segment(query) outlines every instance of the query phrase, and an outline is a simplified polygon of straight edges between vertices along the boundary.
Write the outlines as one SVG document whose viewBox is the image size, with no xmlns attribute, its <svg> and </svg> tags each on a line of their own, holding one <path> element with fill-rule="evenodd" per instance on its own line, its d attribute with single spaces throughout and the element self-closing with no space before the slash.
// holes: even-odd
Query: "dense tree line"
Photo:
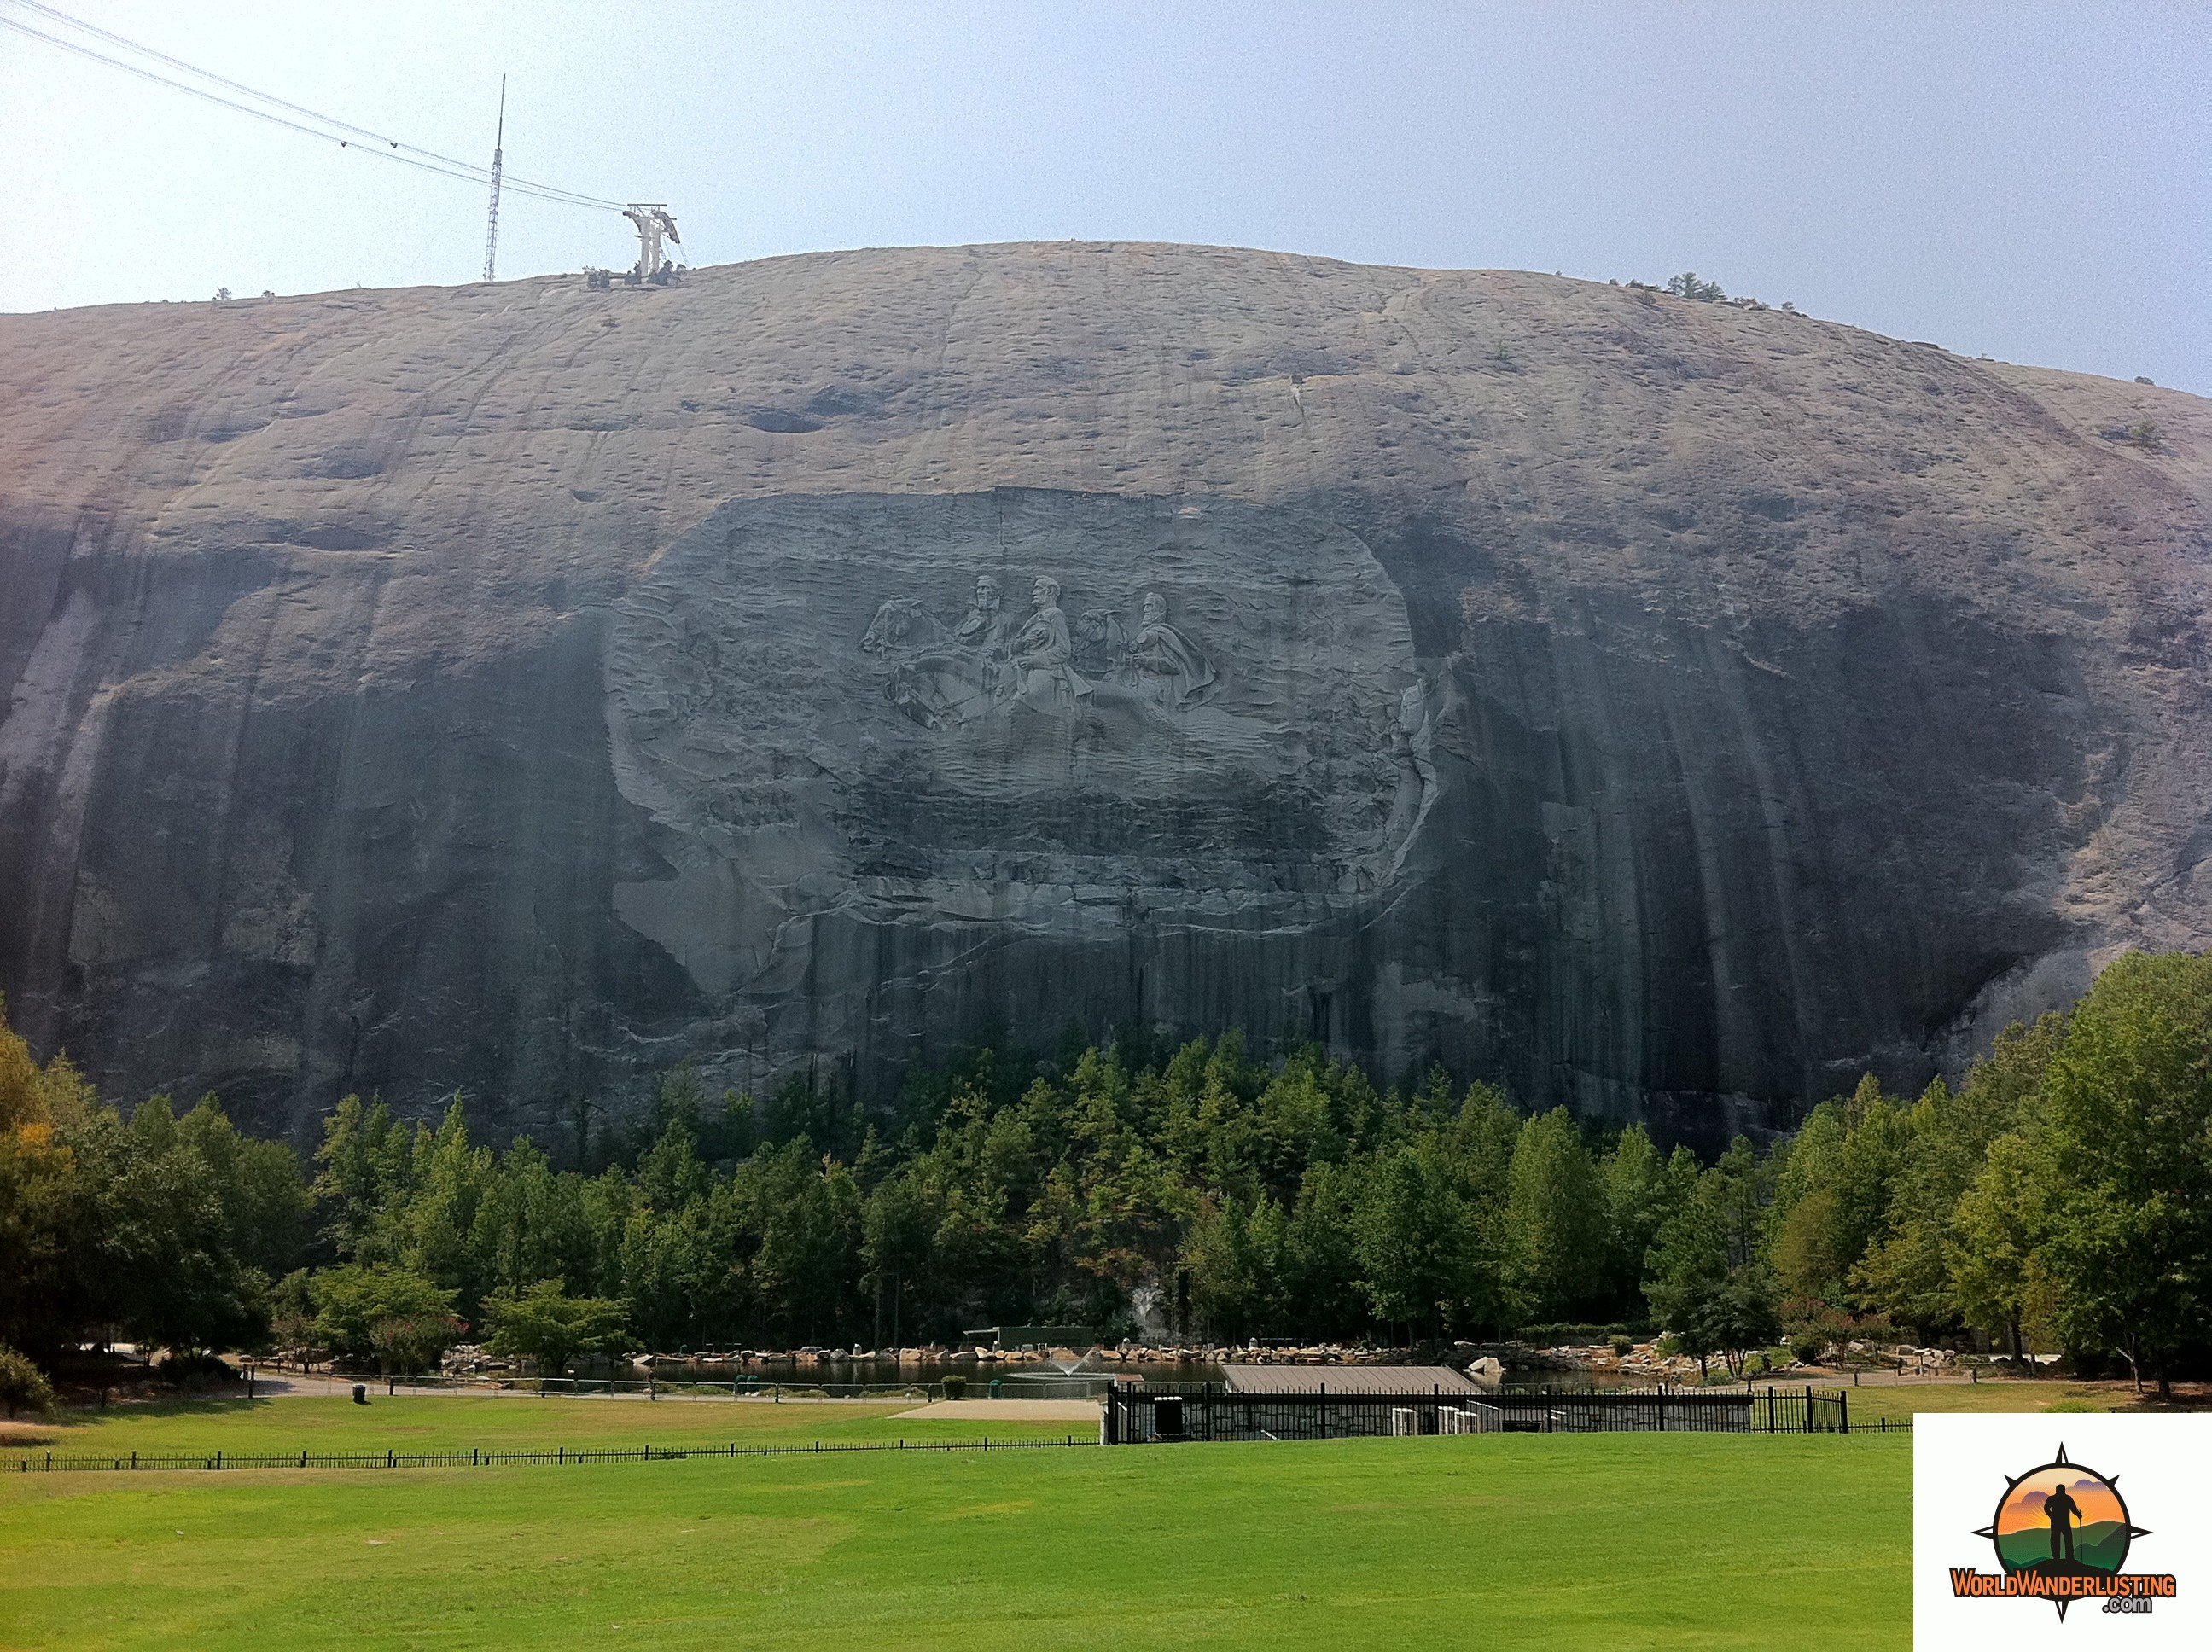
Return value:
<svg viewBox="0 0 2212 1652">
<path fill-rule="evenodd" d="M 0 1018 L 0 1340 L 40 1359 L 86 1340 L 117 1337 L 179 1350 L 250 1346 L 266 1334 L 269 1279 L 298 1263 L 309 1236 L 309 1200 L 296 1157 L 288 1146 L 241 1137 L 210 1098 L 179 1118 L 166 1096 L 147 1101 L 129 1118 L 100 1102 L 64 1056 L 40 1067 Z"/>
<path fill-rule="evenodd" d="M 987 1322 L 1082 1323 L 1116 1335 L 1147 1315 L 1180 1336 L 1414 1339 L 1493 1335 L 1534 1322 L 1653 1321 L 1701 1359 L 1790 1340 L 1810 1350 L 1857 1334 L 1936 1340 L 1984 1330 L 2014 1351 L 2033 1341 L 2163 1381 L 2205 1351 L 2212 1212 L 2212 961 L 2176 955 L 2121 959 L 2068 1017 L 2011 1029 L 1954 1091 L 1939 1079 L 1916 1100 L 1886 1096 L 1870 1078 L 1764 1150 L 1741 1138 L 1711 1165 L 1636 1127 L 1598 1132 L 1558 1111 L 1525 1117 L 1487 1084 L 1383 1090 L 1315 1049 L 1263 1065 L 1232 1035 L 1149 1060 L 1072 1044 L 1055 1060 L 1000 1062 L 988 1053 L 914 1081 L 895 1109 L 870 1114 L 839 1084 L 797 1077 L 769 1098 L 708 1097 L 688 1068 L 671 1075 L 646 1120 L 596 1131 L 586 1110 L 552 1143 L 519 1139 L 501 1152 L 472 1139 L 459 1099 L 433 1125 L 349 1097 L 329 1118 L 313 1163 L 236 1133 L 211 1099 L 179 1117 L 161 1097 L 125 1116 L 99 1103 L 63 1059 L 40 1068 L 13 1036 L 0 1036 L 0 1333 L 34 1354 L 108 1335 L 182 1348 L 311 1344 L 404 1370 L 467 1334 L 560 1365 L 573 1355 L 622 1349 L 931 1342 Z"/>
</svg>

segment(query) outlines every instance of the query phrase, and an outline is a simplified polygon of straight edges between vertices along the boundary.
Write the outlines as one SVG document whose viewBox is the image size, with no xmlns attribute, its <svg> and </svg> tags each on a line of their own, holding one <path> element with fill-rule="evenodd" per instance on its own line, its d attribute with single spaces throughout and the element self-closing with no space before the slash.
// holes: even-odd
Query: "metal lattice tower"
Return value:
<svg viewBox="0 0 2212 1652">
<path fill-rule="evenodd" d="M 495 279 L 495 257 L 503 161 L 503 115 L 506 76 L 502 75 L 498 123 L 491 173 L 486 249 L 482 279 L 488 283 Z"/>
</svg>

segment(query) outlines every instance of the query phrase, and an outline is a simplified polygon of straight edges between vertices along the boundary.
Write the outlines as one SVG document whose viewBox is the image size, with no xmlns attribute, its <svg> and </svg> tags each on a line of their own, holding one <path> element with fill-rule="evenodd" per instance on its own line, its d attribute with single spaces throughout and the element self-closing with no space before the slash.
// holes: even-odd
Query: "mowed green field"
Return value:
<svg viewBox="0 0 2212 1652">
<path fill-rule="evenodd" d="M 930 1419 L 899 1423 L 896 1414 L 914 1409 L 919 1402 L 641 1400 L 470 1395 L 387 1397 L 378 1392 L 366 1406 L 339 1396 L 173 1402 L 70 1414 L 67 1424 L 0 1424 L 0 1439 L 24 1440 L 68 1455 L 147 1453 L 421 1450 L 508 1450 L 583 1447 L 757 1445 L 836 1441 L 939 1440 L 983 1436 L 1097 1440 L 1097 1421 L 1044 1425 Z M 0 1463 L 19 1453 L 0 1446 Z M 957 1416 L 954 1407 L 939 1406 L 945 1419 Z"/>
<path fill-rule="evenodd" d="M 0 1646 L 36 1648 L 890 1647 L 1364 1647 L 1407 1642 L 1510 1647 L 1895 1649 L 1908 1640 L 1909 1440 L 1612 1434 L 685 1461 L 550 1467 L 0 1476 Z M 289 1399 L 258 1404 L 118 1411 L 52 1433 L 58 1451 L 514 1447 L 1064 1436 L 1072 1425 L 896 1421 L 888 1407 L 430 1399 L 377 1402 Z"/>
<path fill-rule="evenodd" d="M 1899 1420 L 1920 1412 L 2036 1412 L 2052 1409 L 2108 1411 L 2134 1409 L 2147 1400 L 2155 1405 L 2155 1395 L 2136 1396 L 2124 1384 L 2057 1380 L 2006 1379 L 1978 1382 L 1914 1383 L 1850 1388 L 1846 1384 L 1814 1382 L 1814 1388 L 1832 1392 L 1840 1385 L 1848 1396 L 1849 1413 L 1853 1427 L 1884 1418 Z"/>
</svg>

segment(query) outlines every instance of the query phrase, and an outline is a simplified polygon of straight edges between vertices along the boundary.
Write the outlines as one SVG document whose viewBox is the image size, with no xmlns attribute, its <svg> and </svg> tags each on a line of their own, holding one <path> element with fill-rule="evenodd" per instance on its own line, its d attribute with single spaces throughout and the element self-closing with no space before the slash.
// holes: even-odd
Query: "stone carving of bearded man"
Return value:
<svg viewBox="0 0 2212 1652">
<path fill-rule="evenodd" d="M 995 653 L 1003 644 L 1006 622 L 1003 618 L 1001 589 L 998 581 L 989 575 L 980 575 L 975 581 L 972 606 L 955 632 L 955 639 L 961 647 L 987 653 Z"/>
<path fill-rule="evenodd" d="M 1033 612 L 1010 643 L 1007 671 L 1002 685 L 1009 698 L 1049 714 L 1071 715 L 1079 708 L 1079 701 L 1093 689 L 1073 668 L 1073 649 L 1067 622 L 1059 604 L 1060 583 L 1048 576 L 1039 576 L 1033 587 Z"/>
<path fill-rule="evenodd" d="M 1217 679 L 1214 667 L 1194 642 L 1167 619 L 1168 607 L 1164 595 L 1148 592 L 1142 600 L 1140 627 L 1131 647 L 1129 659 L 1142 689 L 1167 708 L 1179 710 L 1189 705 Z"/>
</svg>

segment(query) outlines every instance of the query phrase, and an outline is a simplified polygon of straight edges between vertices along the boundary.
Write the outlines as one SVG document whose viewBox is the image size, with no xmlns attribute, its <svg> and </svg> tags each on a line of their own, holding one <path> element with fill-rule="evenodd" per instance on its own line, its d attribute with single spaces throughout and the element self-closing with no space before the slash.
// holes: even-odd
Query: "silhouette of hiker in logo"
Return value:
<svg viewBox="0 0 2212 1652">
<path fill-rule="evenodd" d="M 2044 1511 L 2050 1522 L 2051 1558 L 2055 1562 L 2062 1558 L 2069 1564 L 2075 1561 L 2073 1521 L 2080 1515 L 2080 1509 L 2061 1484 L 2053 1491 L 2045 1503 Z"/>
</svg>

